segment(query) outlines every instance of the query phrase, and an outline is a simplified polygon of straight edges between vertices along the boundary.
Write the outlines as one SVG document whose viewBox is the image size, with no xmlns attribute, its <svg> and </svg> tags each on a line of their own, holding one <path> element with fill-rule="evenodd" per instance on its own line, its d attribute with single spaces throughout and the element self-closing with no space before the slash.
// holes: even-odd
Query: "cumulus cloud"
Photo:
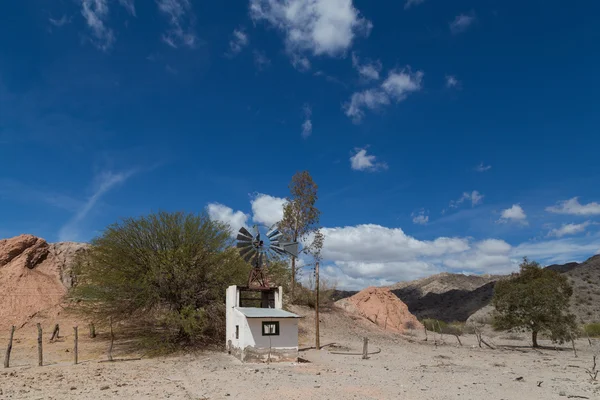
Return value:
<svg viewBox="0 0 600 400">
<path fill-rule="evenodd" d="M 478 172 L 485 172 L 491 169 L 492 168 L 491 165 L 484 165 L 484 163 L 482 162 L 473 169 Z"/>
<path fill-rule="evenodd" d="M 367 60 L 362 64 L 357 54 L 353 52 L 352 55 L 352 63 L 354 68 L 356 69 L 363 79 L 368 80 L 379 80 L 382 67 L 380 60 L 374 61 Z"/>
<path fill-rule="evenodd" d="M 312 110 L 310 106 L 311 105 L 305 104 L 303 108 L 303 111 L 305 119 L 302 125 L 302 137 L 305 139 L 309 137 L 312 133 L 313 126 L 311 121 L 312 111 Z"/>
<path fill-rule="evenodd" d="M 285 44 L 288 54 L 295 56 L 305 53 L 317 55 L 339 56 L 348 50 L 357 36 L 368 36 L 372 27 L 371 22 L 360 16 L 359 12 L 354 6 L 352 0 L 250 0 L 249 5 L 250 16 L 256 22 L 266 22 L 281 31 L 285 36 Z M 300 58 L 303 62 L 298 64 L 305 68 L 309 67 L 309 63 Z"/>
<path fill-rule="evenodd" d="M 518 270 L 518 265 L 523 255 L 545 264 L 559 262 L 580 261 L 600 251 L 600 235 L 588 237 L 552 240 L 537 242 L 526 242 L 514 247 L 502 240 L 494 238 L 478 240 L 460 237 L 440 237 L 429 240 L 422 240 L 409 235 L 399 228 L 392 228 L 374 224 L 362 224 L 354 226 L 330 227 L 321 228 L 325 238 L 322 254 L 323 258 L 321 269 L 322 276 L 339 287 L 345 289 L 361 289 L 370 285 L 390 285 L 399 281 L 415 279 L 445 271 L 478 274 L 484 273 L 503 274 Z M 251 199 L 254 222 L 269 225 L 280 220 L 283 215 L 284 199 L 259 193 Z M 245 213 L 235 212 L 226 206 L 220 206 L 218 215 L 225 215 L 225 219 L 237 216 L 239 220 L 244 220 Z"/>
<path fill-rule="evenodd" d="M 283 208 L 286 202 L 286 199 L 263 194 L 257 194 L 252 198 L 251 202 L 252 214 L 253 212 L 252 218 L 255 223 L 263 224 L 269 227 L 277 223 L 283 219 Z"/>
<path fill-rule="evenodd" d="M 449 206 L 452 208 L 457 208 L 466 201 L 470 201 L 472 207 L 482 203 L 484 197 L 481 193 L 476 190 L 471 191 L 473 192 L 463 192 L 462 196 L 457 200 L 451 201 Z"/>
<path fill-rule="evenodd" d="M 388 168 L 387 164 L 383 162 L 378 162 L 376 156 L 367 154 L 367 151 L 364 147 L 363 149 L 357 148 L 355 150 L 355 154 L 350 157 L 350 162 L 352 170 L 361 171 L 367 171 L 372 172 L 380 170 L 383 170 Z"/>
<path fill-rule="evenodd" d="M 584 232 L 591 223 L 590 221 L 588 221 L 578 224 L 571 223 L 569 224 L 564 224 L 559 228 L 551 229 L 547 236 L 562 237 L 568 235 L 574 235 L 578 233 Z"/>
<path fill-rule="evenodd" d="M 527 224 L 527 217 L 522 207 L 518 204 L 514 204 L 509 208 L 502 211 L 501 216 L 498 222 L 506 223 L 507 222 L 516 222 L 522 224 Z"/>
<path fill-rule="evenodd" d="M 176 48 L 182 45 L 192 48 L 196 45 L 197 39 L 192 26 L 190 14 L 192 13 L 192 7 L 189 0 L 156 0 L 159 11 L 168 19 L 169 24 L 169 28 L 162 36 L 162 40 L 171 47 Z"/>
<path fill-rule="evenodd" d="M 512 256 L 520 258 L 526 256 L 533 260 L 546 262 L 546 264 L 553 263 L 564 263 L 574 261 L 583 261 L 591 255 L 600 253 L 600 238 L 597 234 L 591 237 L 569 238 L 565 238 L 536 242 L 527 242 L 520 244 L 512 250 Z"/>
<path fill-rule="evenodd" d="M 94 38 L 92 41 L 96 47 L 104 51 L 109 50 L 112 46 L 115 39 L 113 31 L 105 25 L 109 14 L 109 10 L 107 0 L 81 0 L 82 9 L 81 12 Z"/>
<path fill-rule="evenodd" d="M 411 214 L 413 223 L 420 225 L 426 225 L 429 221 L 429 216 L 427 215 L 426 214 L 424 210 L 420 210 L 419 212 L 414 212 Z"/>
<path fill-rule="evenodd" d="M 466 31 L 469 27 L 473 25 L 476 20 L 476 16 L 474 12 L 468 14 L 461 14 L 455 17 L 453 21 L 449 23 L 450 30 L 453 34 L 457 34 Z"/>
<path fill-rule="evenodd" d="M 344 110 L 346 115 L 351 118 L 355 123 L 359 123 L 364 116 L 364 109 L 376 110 L 385 105 L 390 104 L 392 100 L 399 102 L 405 100 L 410 93 L 420 91 L 422 87 L 423 71 L 418 71 L 413 73 L 409 67 L 399 70 L 393 70 L 389 72 L 388 76 L 381 86 L 354 93 L 351 97 L 350 101 L 343 105 Z"/>
<path fill-rule="evenodd" d="M 596 202 L 592 202 L 587 204 L 580 204 L 578 197 L 574 197 L 568 200 L 558 202 L 555 206 L 546 207 L 546 211 L 553 213 L 562 214 L 585 216 L 596 215 L 600 215 L 600 204 Z"/>
<path fill-rule="evenodd" d="M 230 40 L 229 44 L 229 48 L 230 55 L 234 56 L 241 52 L 249 43 L 249 39 L 247 33 L 242 29 L 235 29 L 232 34 L 232 38 Z"/>
<path fill-rule="evenodd" d="M 241 227 L 247 227 L 248 215 L 240 211 L 235 211 L 231 208 L 226 206 L 219 203 L 210 203 L 207 207 L 207 211 L 209 216 L 211 220 L 215 221 L 219 221 L 225 223 L 229 225 L 232 231 L 232 235 L 235 236 Z"/>
</svg>

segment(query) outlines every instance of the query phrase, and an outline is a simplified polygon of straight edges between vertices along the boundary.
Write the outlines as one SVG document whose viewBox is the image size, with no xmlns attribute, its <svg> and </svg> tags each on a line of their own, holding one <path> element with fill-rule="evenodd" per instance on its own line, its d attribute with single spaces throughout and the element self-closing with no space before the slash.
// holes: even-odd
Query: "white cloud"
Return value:
<svg viewBox="0 0 600 400">
<path fill-rule="evenodd" d="M 252 218 L 255 223 L 263 224 L 269 227 L 277 223 L 283 219 L 283 207 L 286 202 L 286 199 L 263 194 L 256 194 L 251 201 L 251 206 L 253 215 Z"/>
<path fill-rule="evenodd" d="M 445 79 L 446 81 L 446 87 L 449 88 L 454 88 L 459 87 L 460 83 L 456 77 L 452 75 L 446 75 Z"/>
<path fill-rule="evenodd" d="M 61 27 L 71 22 L 71 18 L 70 18 L 65 15 L 63 15 L 60 19 L 56 20 L 58 19 L 49 18 L 49 22 L 56 27 Z"/>
<path fill-rule="evenodd" d="M 114 42 L 115 38 L 112 30 L 105 25 L 109 12 L 107 0 L 81 0 L 82 6 L 82 14 L 95 39 L 92 40 L 95 46 L 104 51 L 109 50 Z"/>
<path fill-rule="evenodd" d="M 469 28 L 476 20 L 476 16 L 474 12 L 469 14 L 461 14 L 455 17 L 455 19 L 449 24 L 450 30 L 453 34 L 457 34 L 463 32 Z"/>
<path fill-rule="evenodd" d="M 580 204 L 577 196 L 570 199 L 559 202 L 554 206 L 547 207 L 546 211 L 554 213 L 584 216 L 595 215 L 600 215 L 600 203 L 593 202 L 586 204 Z"/>
<path fill-rule="evenodd" d="M 344 105 L 346 115 L 351 118 L 356 123 L 360 122 L 364 116 L 363 108 L 367 108 L 373 110 L 377 109 L 384 105 L 388 105 L 390 102 L 389 98 L 386 93 L 378 89 L 369 89 L 364 91 L 355 93 L 351 96 L 350 102 Z"/>
<path fill-rule="evenodd" d="M 479 165 L 474 168 L 476 172 L 485 172 L 491 169 L 492 168 L 491 165 L 484 165 L 484 164 L 482 161 Z"/>
<path fill-rule="evenodd" d="M 409 67 L 400 70 L 394 70 L 390 72 L 387 79 L 383 82 L 382 87 L 386 93 L 399 102 L 405 99 L 409 93 L 421 90 L 421 84 L 424 73 L 419 71 L 412 73 Z"/>
<path fill-rule="evenodd" d="M 512 256 L 521 258 L 525 256 L 533 260 L 540 261 L 547 263 L 563 263 L 575 261 L 583 261 L 591 255 L 600 253 L 600 238 L 596 235 L 591 237 L 571 238 L 566 238 L 537 242 L 526 242 L 519 245 L 512 251 Z"/>
<path fill-rule="evenodd" d="M 312 114 L 312 110 L 310 106 L 311 105 L 305 104 L 303 108 L 303 112 L 304 114 L 305 120 L 302 125 L 302 137 L 305 139 L 309 137 L 312 133 L 312 129 L 313 129 L 311 118 Z"/>
<path fill-rule="evenodd" d="M 136 16 L 135 5 L 135 0 L 119 0 L 119 2 L 131 15 L 135 17 Z"/>
<path fill-rule="evenodd" d="M 322 276 L 335 283 L 339 289 L 360 289 L 372 285 L 389 285 L 398 281 L 416 279 L 440 272 L 447 271 L 478 274 L 482 273 L 503 274 L 518 270 L 518 265 L 522 257 L 526 256 L 541 263 L 565 262 L 574 260 L 581 261 L 600 250 L 600 235 L 573 239 L 561 239 L 542 242 L 526 242 L 514 247 L 502 240 L 491 238 L 475 241 L 469 238 L 453 237 L 441 237 L 430 240 L 422 240 L 409 236 L 401 228 L 391 228 L 374 224 L 363 224 L 354 226 L 322 228 L 325 239 L 322 255 L 323 259 L 321 270 Z M 270 225 L 282 219 L 284 199 L 263 194 L 259 194 L 251 199 L 254 222 Z M 225 215 L 235 215 L 233 211 L 225 207 Z"/>
<path fill-rule="evenodd" d="M 422 71 L 412 72 L 409 67 L 399 70 L 392 70 L 385 81 L 379 87 L 365 90 L 361 92 L 357 92 L 353 94 L 349 102 L 343 105 L 344 110 L 346 115 L 351 118 L 355 123 L 359 123 L 364 116 L 363 108 L 374 110 L 378 109 L 382 106 L 390 104 L 392 99 L 398 102 L 405 100 L 408 94 L 421 90 L 422 79 L 424 75 Z"/>
<path fill-rule="evenodd" d="M 357 54 L 353 52 L 352 55 L 352 62 L 353 66 L 365 80 L 379 80 L 382 67 L 380 60 L 374 61 L 367 60 L 367 62 L 361 64 L 360 60 Z"/>
<path fill-rule="evenodd" d="M 162 40 L 170 46 L 174 48 L 184 45 L 193 48 L 196 44 L 197 38 L 193 30 L 190 17 L 187 15 L 192 13 L 192 7 L 189 0 L 156 0 L 158 8 L 168 19 L 170 27 L 162 36 Z"/>
<path fill-rule="evenodd" d="M 255 22 L 265 21 L 283 32 L 285 36 L 285 44 L 288 54 L 295 55 L 307 52 L 316 55 L 338 56 L 344 53 L 351 47 L 355 37 L 361 35 L 368 36 L 372 27 L 371 22 L 360 16 L 359 12 L 354 6 L 352 0 L 249 0 L 249 9 L 251 17 Z"/>
<path fill-rule="evenodd" d="M 406 0 L 404 8 L 407 9 L 411 8 L 412 6 L 416 6 L 421 4 L 424 3 L 425 0 Z"/>
<path fill-rule="evenodd" d="M 590 221 L 586 221 L 586 222 L 578 224 L 571 223 L 569 224 L 564 224 L 559 228 L 551 229 L 547 236 L 562 237 L 568 235 L 573 235 L 579 233 L 584 232 L 591 223 Z"/>
<path fill-rule="evenodd" d="M 207 207 L 207 211 L 209 216 L 211 220 L 215 221 L 219 221 L 225 223 L 229 225 L 232 231 L 232 235 L 235 236 L 241 227 L 247 227 L 248 216 L 244 213 L 240 211 L 235 211 L 229 207 L 218 203 L 210 203 Z"/>
<path fill-rule="evenodd" d="M 484 197 L 481 193 L 476 190 L 475 190 L 471 192 L 464 192 L 461 197 L 457 200 L 453 201 L 451 201 L 449 207 L 454 208 L 459 208 L 457 207 L 466 201 L 470 201 L 472 206 L 473 207 L 481 203 Z"/>
<path fill-rule="evenodd" d="M 368 171 L 372 172 L 389 168 L 385 162 L 377 162 L 377 157 L 373 155 L 368 155 L 366 149 L 355 148 L 356 153 L 350 157 L 351 169 L 358 171 Z"/>
<path fill-rule="evenodd" d="M 96 205 L 100 198 L 114 187 L 119 184 L 123 183 L 136 173 L 135 169 L 130 171 L 118 173 L 104 172 L 96 177 L 96 189 L 92 196 L 84 203 L 80 207 L 73 218 L 65 225 L 60 230 L 58 235 L 60 241 L 74 241 L 81 240 L 79 231 L 80 229 L 79 225 Z"/>
<path fill-rule="evenodd" d="M 514 204 L 509 208 L 502 211 L 501 216 L 498 222 L 517 222 L 523 224 L 527 224 L 526 215 L 522 207 L 518 204 Z"/>
<path fill-rule="evenodd" d="M 419 212 L 414 212 L 411 214 L 413 223 L 421 225 L 426 225 L 429 221 L 429 216 L 427 215 L 426 214 L 424 210 L 420 210 Z"/>
<path fill-rule="evenodd" d="M 229 43 L 230 53 L 232 56 L 236 55 L 242 51 L 244 47 L 245 47 L 249 44 L 249 40 L 248 36 L 243 29 L 235 29 L 233 32 L 232 37 Z"/>
<path fill-rule="evenodd" d="M 271 63 L 270 59 L 268 58 L 264 52 L 258 50 L 254 50 L 253 53 L 255 68 L 256 66 L 257 70 L 262 71 L 269 67 Z"/>
</svg>

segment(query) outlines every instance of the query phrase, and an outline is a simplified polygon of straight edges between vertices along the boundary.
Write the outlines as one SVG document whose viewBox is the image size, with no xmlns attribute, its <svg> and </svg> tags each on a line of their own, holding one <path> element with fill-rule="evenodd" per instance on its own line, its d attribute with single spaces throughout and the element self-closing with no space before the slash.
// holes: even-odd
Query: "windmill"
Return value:
<svg viewBox="0 0 600 400">
<path fill-rule="evenodd" d="M 247 229 L 243 227 L 239 230 L 237 237 L 237 246 L 242 258 L 253 266 L 249 276 L 248 287 L 256 285 L 260 288 L 266 289 L 269 288 L 269 283 L 263 267 L 268 266 L 269 259 L 285 256 L 298 257 L 299 244 L 296 242 L 291 242 L 281 241 L 283 234 L 274 226 L 267 230 L 263 225 L 254 225 L 252 229 L 252 233 Z M 264 232 L 261 234 L 261 227 Z"/>
</svg>

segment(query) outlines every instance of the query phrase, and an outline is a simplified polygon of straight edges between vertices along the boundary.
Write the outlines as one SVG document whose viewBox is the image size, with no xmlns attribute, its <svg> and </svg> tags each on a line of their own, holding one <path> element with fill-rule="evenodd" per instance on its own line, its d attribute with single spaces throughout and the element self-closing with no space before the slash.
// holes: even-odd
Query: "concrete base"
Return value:
<svg viewBox="0 0 600 400">
<path fill-rule="evenodd" d="M 280 348 L 256 348 L 252 346 L 248 346 L 243 349 L 235 347 L 230 345 L 228 349 L 228 353 L 246 363 L 255 363 L 278 362 L 298 362 L 298 348 L 293 348 L 282 349 Z"/>
</svg>

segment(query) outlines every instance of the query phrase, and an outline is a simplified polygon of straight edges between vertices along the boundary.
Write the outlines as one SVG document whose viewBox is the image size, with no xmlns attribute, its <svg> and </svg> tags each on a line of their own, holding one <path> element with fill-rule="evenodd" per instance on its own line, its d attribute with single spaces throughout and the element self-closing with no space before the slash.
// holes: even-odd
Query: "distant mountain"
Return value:
<svg viewBox="0 0 600 400">
<path fill-rule="evenodd" d="M 406 282 L 399 282 L 388 288 L 407 305 L 410 312 L 421 320 L 425 318 L 434 318 L 449 322 L 456 321 L 466 321 L 472 314 L 485 307 L 477 316 L 483 316 L 490 313 L 492 309 L 486 306 L 490 303 L 496 281 L 509 275 L 468 275 L 448 273 L 441 273 L 417 280 Z M 567 276 L 574 290 L 571 300 L 571 311 L 577 316 L 579 323 L 600 322 L 600 255 L 596 255 L 581 263 L 573 262 L 560 265 L 555 264 L 545 267 Z M 337 300 L 351 296 L 357 293 L 352 291 L 335 291 L 333 297 Z"/>
<path fill-rule="evenodd" d="M 442 273 L 425 278 L 408 282 L 401 282 L 391 286 L 392 292 L 408 305 L 410 311 L 420 319 L 427 318 L 433 318 L 449 322 L 456 321 L 464 321 L 472 314 L 490 302 L 493 294 L 493 289 L 496 281 L 503 276 L 497 275 L 470 275 L 446 273 Z"/>
</svg>

